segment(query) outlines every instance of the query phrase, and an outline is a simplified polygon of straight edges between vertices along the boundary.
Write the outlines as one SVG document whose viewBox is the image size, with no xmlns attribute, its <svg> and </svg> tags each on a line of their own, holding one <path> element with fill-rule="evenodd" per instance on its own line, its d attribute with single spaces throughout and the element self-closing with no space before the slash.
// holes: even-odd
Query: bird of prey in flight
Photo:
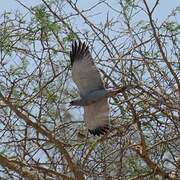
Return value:
<svg viewBox="0 0 180 180">
<path fill-rule="evenodd" d="M 118 93 L 122 91 L 122 88 L 121 90 L 117 89 L 106 89 L 100 75 L 100 73 L 96 66 L 95 67 L 94 61 L 89 51 L 89 47 L 85 43 L 77 42 L 76 41 L 72 43 L 72 48 L 70 52 L 70 56 L 72 69 L 72 78 L 78 88 L 80 96 L 78 99 L 71 101 L 71 105 L 78 106 L 83 106 L 84 108 L 84 119 L 87 127 L 90 133 L 94 135 L 101 135 L 105 134 L 109 131 L 110 127 L 109 120 L 109 112 L 110 110 L 108 101 L 108 97 L 114 96 Z"/>
</svg>

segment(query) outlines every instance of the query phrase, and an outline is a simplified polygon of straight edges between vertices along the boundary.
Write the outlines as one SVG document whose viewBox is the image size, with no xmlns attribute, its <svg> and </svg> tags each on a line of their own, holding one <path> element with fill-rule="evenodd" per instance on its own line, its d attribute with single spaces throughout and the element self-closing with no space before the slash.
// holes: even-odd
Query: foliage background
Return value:
<svg viewBox="0 0 180 180">
<path fill-rule="evenodd" d="M 24 9 L 24 11 L 5 11 L 0 18 L 0 143 L 0 175 L 2 179 L 91 179 L 180 179 L 180 136 L 179 131 L 180 124 L 179 120 L 180 100 L 180 91 L 179 72 L 180 66 L 179 57 L 179 38 L 180 28 L 178 20 L 180 8 L 176 7 L 169 12 L 163 20 L 156 17 L 159 5 L 162 1 L 157 0 L 150 4 L 147 0 L 138 1 L 134 0 L 110 1 L 106 0 L 94 2 L 86 9 L 81 1 L 73 1 L 69 0 L 63 1 L 58 0 L 48 1 L 42 0 L 36 7 L 30 7 L 20 1 L 16 0 Z M 107 87 L 119 87 L 131 84 L 136 84 L 138 88 L 128 89 L 109 101 L 111 108 L 111 115 L 112 132 L 105 136 L 99 138 L 88 135 L 83 120 L 83 109 L 68 106 L 71 99 L 78 96 L 77 88 L 72 81 L 70 67 L 69 52 L 72 42 L 76 39 L 84 41 L 89 45 L 96 64 L 100 70 Z"/>
</svg>

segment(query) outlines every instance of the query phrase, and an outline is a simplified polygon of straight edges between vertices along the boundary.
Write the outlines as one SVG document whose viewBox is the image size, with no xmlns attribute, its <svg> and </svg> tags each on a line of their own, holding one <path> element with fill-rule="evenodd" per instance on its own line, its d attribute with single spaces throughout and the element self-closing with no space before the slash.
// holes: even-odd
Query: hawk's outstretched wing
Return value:
<svg viewBox="0 0 180 180">
<path fill-rule="evenodd" d="M 106 98 L 87 106 L 84 106 L 84 119 L 88 129 L 89 129 L 89 132 L 94 135 L 99 135 L 107 133 L 109 129 L 109 108 L 108 99 Z"/>
<path fill-rule="evenodd" d="M 87 97 L 89 93 L 97 90 L 104 89 L 104 85 L 99 72 L 95 65 L 93 61 L 93 59 L 89 51 L 88 46 L 84 43 L 82 44 L 81 42 L 77 43 L 76 40 L 72 45 L 72 50 L 70 53 L 71 62 L 72 68 L 72 77 L 77 86 L 79 90 L 80 96 L 83 98 Z M 84 117 L 85 121 L 90 133 L 94 135 L 96 135 L 105 134 L 109 129 L 109 105 L 106 97 L 103 99 L 98 101 L 94 103 L 87 106 L 84 106 Z"/>
<path fill-rule="evenodd" d="M 81 97 L 85 96 L 90 92 L 100 89 L 104 89 L 104 85 L 99 72 L 95 65 L 93 61 L 93 59 L 89 51 L 88 46 L 87 47 L 85 43 L 78 42 L 80 43 L 78 45 L 76 41 L 72 44 L 72 50 L 70 53 L 72 69 L 72 77 L 77 86 L 79 90 Z"/>
</svg>

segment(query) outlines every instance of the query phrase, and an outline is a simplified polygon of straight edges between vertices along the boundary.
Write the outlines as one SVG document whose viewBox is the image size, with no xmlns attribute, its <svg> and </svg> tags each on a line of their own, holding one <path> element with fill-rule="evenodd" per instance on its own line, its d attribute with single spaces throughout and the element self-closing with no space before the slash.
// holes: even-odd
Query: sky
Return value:
<svg viewBox="0 0 180 180">
<path fill-rule="evenodd" d="M 170 11 L 172 9 L 179 5 L 180 7 L 180 1 L 178 0 L 160 0 L 160 2 L 158 8 L 157 8 L 155 13 L 158 19 L 163 20 L 167 15 Z M 16 10 L 20 10 L 21 12 L 26 11 L 21 5 L 14 0 L 0 0 L 0 14 L 1 14 L 6 10 L 15 12 Z M 95 1 L 96 2 L 98 1 L 91 0 L 85 1 L 87 0 L 78 0 L 79 4 L 81 7 L 81 9 L 87 8 L 93 5 Z M 27 5 L 28 7 L 37 5 L 42 1 L 40 0 L 20 0 L 22 3 Z M 151 4 L 156 1 L 152 0 L 147 0 L 148 4 Z M 117 0 L 109 0 L 112 2 L 117 2 Z"/>
<path fill-rule="evenodd" d="M 14 0 L 0 0 L 0 14 L 4 13 L 2 12 L 6 10 L 8 11 L 12 11 L 15 12 L 17 10 L 26 11 L 19 3 Z M 38 5 L 36 4 L 40 4 L 38 3 L 42 1 L 40 0 L 20 0 L 22 3 L 27 5 L 28 7 Z"/>
</svg>

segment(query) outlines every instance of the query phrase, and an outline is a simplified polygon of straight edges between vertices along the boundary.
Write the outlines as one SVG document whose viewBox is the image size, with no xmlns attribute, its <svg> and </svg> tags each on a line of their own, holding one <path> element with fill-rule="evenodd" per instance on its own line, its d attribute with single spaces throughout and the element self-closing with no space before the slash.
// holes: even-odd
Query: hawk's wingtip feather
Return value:
<svg viewBox="0 0 180 180">
<path fill-rule="evenodd" d="M 90 134 L 93 134 L 94 136 L 98 135 L 96 136 L 104 135 L 109 132 L 110 129 L 108 125 L 105 125 L 105 126 L 94 128 L 96 129 L 90 129 L 92 130 L 89 129 Z"/>
<path fill-rule="evenodd" d="M 85 42 L 82 43 L 79 39 L 78 42 L 76 40 L 72 42 L 70 54 L 71 65 L 73 65 L 74 61 L 82 56 L 84 56 L 88 50 L 89 47 L 88 46 Z"/>
</svg>

